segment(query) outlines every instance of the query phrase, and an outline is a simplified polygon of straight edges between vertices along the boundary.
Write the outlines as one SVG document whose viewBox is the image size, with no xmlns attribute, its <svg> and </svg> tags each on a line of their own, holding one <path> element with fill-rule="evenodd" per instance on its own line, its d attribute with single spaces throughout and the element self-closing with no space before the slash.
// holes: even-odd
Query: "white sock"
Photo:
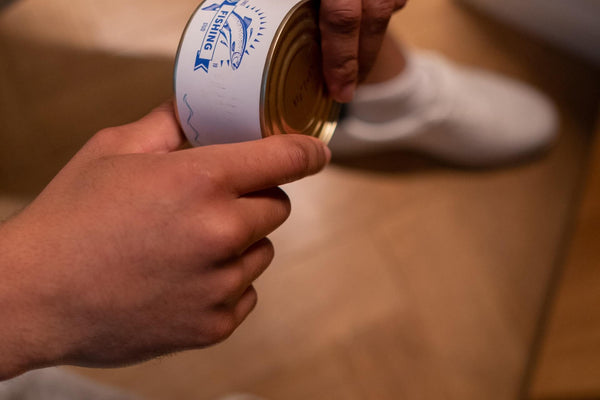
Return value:
<svg viewBox="0 0 600 400">
<path fill-rule="evenodd" d="M 135 400 L 134 396 L 113 388 L 104 386 L 87 379 L 58 368 L 46 368 L 48 369 L 35 370 L 5 382 L 0 382 L 0 400 L 83 400 Z"/>
<path fill-rule="evenodd" d="M 490 72 L 456 65 L 435 54 L 427 53 L 412 53 L 408 58 L 407 66 L 403 73 L 386 82 L 363 86 L 358 89 L 354 101 L 348 105 L 348 113 L 340 122 L 329 146 L 336 156 L 348 156 L 373 153 L 398 149 L 407 149 L 429 154 L 444 160 L 464 165 L 493 165 L 521 158 L 545 148 L 553 141 L 557 131 L 557 114 L 550 100 L 541 93 L 528 85 Z"/>
<path fill-rule="evenodd" d="M 418 109 L 426 106 L 436 97 L 436 89 L 423 69 L 417 67 L 411 57 L 407 55 L 405 68 L 399 75 L 385 82 L 359 85 L 353 101 L 349 106 L 351 114 L 365 122 L 377 123 L 390 121 L 412 113 Z"/>
</svg>

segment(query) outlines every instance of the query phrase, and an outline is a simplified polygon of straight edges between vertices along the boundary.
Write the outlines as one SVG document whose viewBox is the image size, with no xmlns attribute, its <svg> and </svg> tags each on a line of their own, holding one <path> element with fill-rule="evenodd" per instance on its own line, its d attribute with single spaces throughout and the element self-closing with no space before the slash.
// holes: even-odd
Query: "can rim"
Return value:
<svg viewBox="0 0 600 400">
<path fill-rule="evenodd" d="M 282 35 L 289 21 L 300 8 L 314 0 L 301 0 L 289 10 L 281 21 L 270 45 L 265 62 L 261 85 L 260 104 L 260 124 L 262 137 L 265 138 L 268 131 L 266 127 L 265 114 L 266 95 L 268 80 L 271 70 L 273 57 L 282 40 Z M 324 123 L 317 135 L 310 135 L 319 139 L 327 144 L 330 140 L 338 124 L 338 119 L 341 109 L 341 104 L 333 100 L 328 119 L 323 118 Z"/>
<path fill-rule="evenodd" d="M 281 20 L 270 44 L 263 70 L 260 87 L 259 108 L 259 114 L 261 137 L 264 138 L 266 130 L 265 117 L 265 104 L 266 88 L 271 67 L 271 60 L 281 39 L 286 23 L 299 10 L 297 9 L 314 0 L 300 0 L 286 13 L 285 17 Z M 183 44 L 192 23 L 196 15 L 207 0 L 201 0 L 189 18 L 181 34 L 174 60 L 173 87 L 173 104 L 175 115 L 179 124 L 182 129 L 177 97 L 178 67 Z M 330 116 L 336 116 L 326 121 L 317 138 L 328 144 L 338 124 L 337 116 L 339 115 L 342 105 L 334 101 L 333 102 Z"/>
</svg>

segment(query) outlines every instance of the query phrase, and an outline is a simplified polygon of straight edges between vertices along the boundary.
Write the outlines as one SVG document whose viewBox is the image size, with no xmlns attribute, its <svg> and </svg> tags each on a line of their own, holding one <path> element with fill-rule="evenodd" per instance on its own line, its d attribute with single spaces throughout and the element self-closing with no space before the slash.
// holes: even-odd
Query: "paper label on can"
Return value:
<svg viewBox="0 0 600 400">
<path fill-rule="evenodd" d="M 260 38 L 267 22 L 263 11 L 254 7 L 240 6 L 238 2 L 230 1 L 225 1 L 221 4 L 215 3 L 200 10 L 214 14 L 210 23 L 203 22 L 201 30 L 206 33 L 198 51 L 193 70 L 201 69 L 207 73 L 211 67 L 216 68 L 226 67 L 235 70 L 239 68 L 244 58 L 260 42 Z M 221 50 L 218 54 L 217 49 Z"/>
<path fill-rule="evenodd" d="M 178 111 L 182 126 L 188 138 L 194 145 L 235 142 L 260 138 L 260 95 L 264 68 L 271 43 L 281 21 L 298 0 L 236 0 L 214 1 L 208 0 L 203 3 L 191 19 L 181 44 L 175 73 L 176 79 L 175 85 Z"/>
</svg>

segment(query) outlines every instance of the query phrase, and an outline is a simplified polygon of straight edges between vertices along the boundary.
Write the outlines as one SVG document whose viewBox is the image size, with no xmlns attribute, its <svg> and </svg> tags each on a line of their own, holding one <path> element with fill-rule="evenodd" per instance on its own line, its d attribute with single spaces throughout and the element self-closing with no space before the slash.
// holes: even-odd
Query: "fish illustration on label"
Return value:
<svg viewBox="0 0 600 400">
<path fill-rule="evenodd" d="M 240 68 L 244 58 L 254 46 L 260 42 L 261 30 L 265 29 L 266 18 L 261 10 L 250 5 L 248 0 L 243 1 L 237 0 L 227 0 L 220 3 L 215 3 L 200 10 L 208 13 L 208 17 L 212 16 L 211 20 L 203 23 L 201 31 L 205 33 L 201 49 L 197 53 L 194 67 L 195 71 L 202 70 L 207 73 L 211 67 L 218 68 L 225 66 L 232 68 L 234 71 Z"/>
<path fill-rule="evenodd" d="M 246 48 L 248 35 L 248 28 L 252 20 L 247 17 L 242 18 L 236 13 L 234 11 L 223 29 L 227 32 L 228 43 L 230 51 L 230 58 L 232 67 L 235 71 L 240 65 Z"/>
</svg>

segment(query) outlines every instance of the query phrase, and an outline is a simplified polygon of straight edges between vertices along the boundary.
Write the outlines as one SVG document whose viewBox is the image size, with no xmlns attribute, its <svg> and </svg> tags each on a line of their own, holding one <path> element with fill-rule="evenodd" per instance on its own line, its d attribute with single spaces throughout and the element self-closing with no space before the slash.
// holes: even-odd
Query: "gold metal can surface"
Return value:
<svg viewBox="0 0 600 400">
<path fill-rule="evenodd" d="M 194 146 L 252 140 L 276 134 L 297 133 L 314 136 L 328 143 L 336 127 L 341 106 L 328 95 L 323 77 L 318 18 L 318 1 L 304 0 L 241 0 L 214 2 L 206 0 L 196 10 L 184 32 L 177 55 L 174 77 L 177 115 L 186 136 Z"/>
</svg>

